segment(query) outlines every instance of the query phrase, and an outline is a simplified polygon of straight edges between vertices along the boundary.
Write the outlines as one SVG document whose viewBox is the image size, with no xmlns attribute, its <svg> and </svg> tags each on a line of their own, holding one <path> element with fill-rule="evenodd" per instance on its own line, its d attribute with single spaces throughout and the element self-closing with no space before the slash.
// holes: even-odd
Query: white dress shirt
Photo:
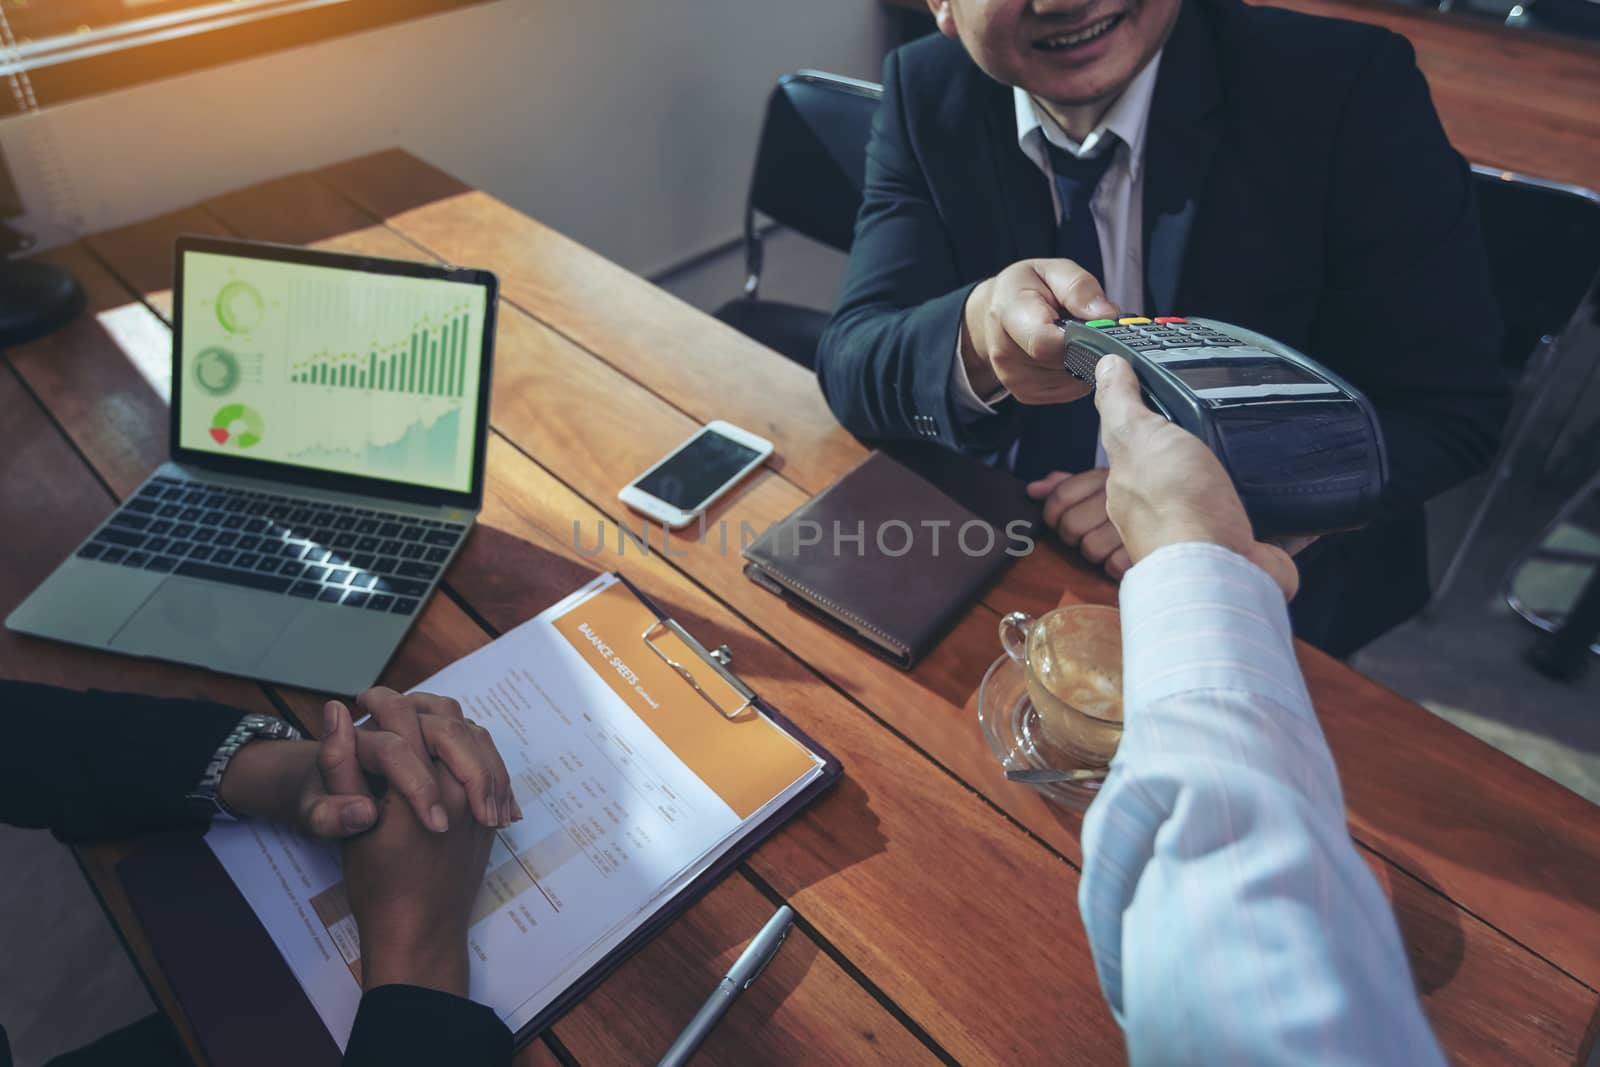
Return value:
<svg viewBox="0 0 1600 1067">
<path fill-rule="evenodd" d="M 1422 1012 L 1394 916 L 1376 880 L 1349 838 L 1339 780 L 1295 659 L 1286 606 L 1278 588 L 1259 567 L 1216 545 L 1188 544 L 1160 549 L 1131 569 L 1121 584 L 1125 728 L 1110 775 L 1085 817 L 1079 904 L 1104 994 L 1125 1035 L 1132 1064 L 1392 1064 L 1419 1067 L 1445 1063 Z"/>
<path fill-rule="evenodd" d="M 1130 315 L 1144 312 L 1142 216 L 1144 150 L 1150 107 L 1161 58 L 1159 51 L 1132 81 L 1082 143 L 1075 141 L 1021 87 L 1013 90 L 1019 148 L 1043 173 L 1050 189 L 1055 217 L 1060 223 L 1061 207 L 1045 142 L 1078 157 L 1093 157 L 1103 150 L 1107 133 L 1115 134 L 1115 156 L 1089 203 L 1101 246 L 1105 277 L 1100 280 L 1108 298 Z M 959 336 L 951 379 L 957 414 L 972 420 L 996 413 L 993 405 L 1007 395 L 1003 388 L 986 399 L 977 397 L 960 356 Z M 1096 465 L 1105 466 L 1103 451 Z"/>
</svg>

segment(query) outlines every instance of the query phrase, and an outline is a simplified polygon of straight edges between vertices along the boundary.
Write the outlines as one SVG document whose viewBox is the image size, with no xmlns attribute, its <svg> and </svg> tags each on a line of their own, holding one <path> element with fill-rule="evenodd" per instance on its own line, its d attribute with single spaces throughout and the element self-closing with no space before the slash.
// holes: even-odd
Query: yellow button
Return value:
<svg viewBox="0 0 1600 1067">
<path fill-rule="evenodd" d="M 1151 324 L 1152 320 L 1146 317 L 1125 317 L 1117 320 L 1119 325 L 1138 325 Z"/>
</svg>

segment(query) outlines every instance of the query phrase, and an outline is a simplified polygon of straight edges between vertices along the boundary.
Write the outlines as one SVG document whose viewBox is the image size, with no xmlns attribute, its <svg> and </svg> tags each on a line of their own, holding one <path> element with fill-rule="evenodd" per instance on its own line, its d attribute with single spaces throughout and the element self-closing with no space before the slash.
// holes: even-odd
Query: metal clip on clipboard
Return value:
<svg viewBox="0 0 1600 1067">
<path fill-rule="evenodd" d="M 642 635 L 642 640 L 651 650 L 686 681 L 709 704 L 725 719 L 734 720 L 754 705 L 758 695 L 730 670 L 731 656 L 725 645 L 714 651 L 709 651 L 672 618 L 657 619 Z M 654 638 L 663 628 L 671 633 L 700 658 L 704 664 L 719 675 L 743 700 L 732 712 L 723 707 L 702 687 L 692 671 L 655 644 Z"/>
</svg>

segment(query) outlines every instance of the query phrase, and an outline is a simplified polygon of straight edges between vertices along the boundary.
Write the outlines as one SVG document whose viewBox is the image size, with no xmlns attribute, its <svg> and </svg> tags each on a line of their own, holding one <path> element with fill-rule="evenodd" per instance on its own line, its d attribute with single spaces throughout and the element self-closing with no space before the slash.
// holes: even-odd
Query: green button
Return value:
<svg viewBox="0 0 1600 1067">
<path fill-rule="evenodd" d="M 1104 318 L 1089 321 L 1085 323 L 1086 327 L 1098 328 L 1110 326 L 1114 326 L 1118 323 L 1114 319 Z"/>
</svg>

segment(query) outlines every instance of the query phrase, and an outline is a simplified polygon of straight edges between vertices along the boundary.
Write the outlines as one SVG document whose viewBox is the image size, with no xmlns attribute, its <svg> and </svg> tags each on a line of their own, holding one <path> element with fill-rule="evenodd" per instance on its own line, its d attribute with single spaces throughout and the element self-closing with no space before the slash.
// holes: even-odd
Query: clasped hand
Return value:
<svg viewBox="0 0 1600 1067">
<path fill-rule="evenodd" d="M 505 766 L 486 730 L 465 719 L 456 700 L 424 693 L 404 695 L 380 686 L 363 693 L 355 703 L 372 717 L 368 726 L 355 728 L 349 708 L 335 700 L 326 704 L 322 741 L 248 743 L 234 756 L 220 784 L 221 799 L 240 814 L 292 824 L 315 838 L 341 839 L 345 882 L 360 939 L 363 986 L 368 990 L 391 983 L 418 986 L 460 996 L 468 994 L 469 976 L 466 935 L 472 901 L 482 879 L 495 828 L 522 818 Z"/>
<path fill-rule="evenodd" d="M 305 834 L 324 839 L 340 839 L 364 832 L 378 822 L 379 801 L 386 791 L 402 797 L 421 823 L 437 834 L 447 831 L 450 817 L 431 762 L 437 760 L 464 792 L 473 819 L 483 826 L 502 827 L 522 817 L 507 771 L 486 729 L 466 720 L 456 700 L 424 693 L 403 694 L 378 686 L 357 697 L 357 708 L 372 717 L 367 725 L 355 729 L 348 706 L 330 700 L 324 710 L 324 735 L 320 742 L 259 742 L 245 745 L 231 761 L 218 789 L 224 803 L 241 814 L 295 825 Z"/>
</svg>

